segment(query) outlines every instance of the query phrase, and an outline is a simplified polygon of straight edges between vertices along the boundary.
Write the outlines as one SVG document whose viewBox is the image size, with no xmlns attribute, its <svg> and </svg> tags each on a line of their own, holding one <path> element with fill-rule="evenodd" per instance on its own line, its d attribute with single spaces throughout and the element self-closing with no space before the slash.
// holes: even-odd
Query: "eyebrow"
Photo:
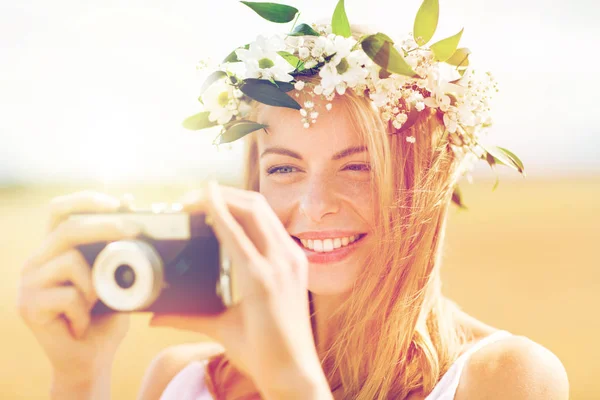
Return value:
<svg viewBox="0 0 600 400">
<path fill-rule="evenodd" d="M 272 147 L 267 149 L 261 154 L 260 158 L 268 154 L 278 154 L 287 156 L 301 160 L 303 160 L 302 156 L 296 152 L 286 148 L 280 147 Z M 367 151 L 367 146 L 354 146 L 345 149 L 333 155 L 331 159 L 335 161 L 354 154 Z"/>
</svg>

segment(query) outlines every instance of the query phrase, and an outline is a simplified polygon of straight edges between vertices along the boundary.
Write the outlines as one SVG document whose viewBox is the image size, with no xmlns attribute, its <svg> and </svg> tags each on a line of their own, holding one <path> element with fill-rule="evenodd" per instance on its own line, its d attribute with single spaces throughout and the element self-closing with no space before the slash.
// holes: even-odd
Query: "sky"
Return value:
<svg viewBox="0 0 600 400">
<path fill-rule="evenodd" d="M 267 22 L 244 5 L 235 0 L 206 1 L 199 0 L 143 1 L 32 0 L 0 1 L 0 184 L 98 180 L 106 183 L 125 181 L 183 181 L 222 176 L 240 176 L 243 149 L 236 143 L 230 150 L 211 146 L 216 130 L 189 132 L 180 126 L 186 116 L 201 111 L 197 98 L 204 75 L 196 70 L 197 61 L 208 56 L 219 61 L 236 47 L 255 39 L 259 33 L 285 33 L 292 25 Z M 440 0 L 440 22 L 433 42 L 465 28 L 460 45 L 472 49 L 471 64 L 492 71 L 501 88 L 495 102 L 495 124 L 488 141 L 508 148 L 521 157 L 530 176 L 585 175 L 600 173 L 600 130 L 597 122 L 600 81 L 596 76 L 598 54 L 600 7 L 594 0 L 546 0 L 516 1 Z M 409 32 L 421 1 L 346 0 L 346 12 L 351 23 L 372 25 L 391 36 L 400 38 Z M 285 1 L 301 11 L 298 23 L 330 18 L 337 2 L 333 0 Z"/>
</svg>

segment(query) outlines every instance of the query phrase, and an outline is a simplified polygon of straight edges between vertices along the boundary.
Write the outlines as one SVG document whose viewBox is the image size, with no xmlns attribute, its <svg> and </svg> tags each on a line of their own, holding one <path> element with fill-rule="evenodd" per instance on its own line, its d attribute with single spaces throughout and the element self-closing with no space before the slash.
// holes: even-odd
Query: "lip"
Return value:
<svg viewBox="0 0 600 400">
<path fill-rule="evenodd" d="M 298 239 L 294 239 L 306 255 L 309 262 L 317 264 L 325 264 L 337 262 L 341 261 L 347 257 L 361 244 L 363 239 L 368 235 L 365 233 L 358 239 L 352 243 L 334 250 L 330 252 L 316 252 L 304 247 Z"/>
<path fill-rule="evenodd" d="M 351 231 L 345 230 L 330 230 L 326 231 L 316 231 L 304 232 L 297 234 L 291 235 L 300 239 L 318 239 L 322 240 L 331 238 L 331 239 L 335 238 L 348 237 L 356 235 L 363 234 L 364 232 Z"/>
</svg>

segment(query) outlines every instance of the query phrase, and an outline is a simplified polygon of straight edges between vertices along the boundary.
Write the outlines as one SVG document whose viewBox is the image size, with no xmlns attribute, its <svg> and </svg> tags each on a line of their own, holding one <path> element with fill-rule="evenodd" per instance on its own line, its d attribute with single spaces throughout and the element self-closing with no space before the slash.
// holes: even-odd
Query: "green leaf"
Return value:
<svg viewBox="0 0 600 400">
<path fill-rule="evenodd" d="M 385 79 L 392 75 L 391 74 L 390 72 L 382 68 L 381 68 L 378 75 L 379 77 L 379 79 Z"/>
<path fill-rule="evenodd" d="M 294 89 L 294 84 L 287 82 L 278 81 L 274 81 L 275 85 L 277 85 L 281 91 L 282 90 L 284 92 L 288 92 Z"/>
<path fill-rule="evenodd" d="M 470 64 L 468 58 L 471 52 L 468 48 L 458 48 L 453 54 L 450 58 L 445 61 L 447 63 L 459 67 L 466 67 Z"/>
<path fill-rule="evenodd" d="M 304 70 L 304 62 L 294 55 L 288 52 L 284 51 L 277 51 L 277 55 L 278 54 L 282 57 L 291 65 L 298 71 L 300 71 Z"/>
<path fill-rule="evenodd" d="M 244 84 L 239 88 L 242 92 L 251 98 L 268 105 L 290 108 L 298 110 L 302 108 L 293 98 L 286 94 L 284 90 L 267 80 L 261 79 L 250 78 L 243 80 Z M 278 86 L 282 82 L 276 82 Z"/>
<path fill-rule="evenodd" d="M 299 10 L 290 6 L 276 3 L 264 2 L 256 2 L 240 1 L 249 7 L 266 20 L 277 23 L 284 23 L 291 22 L 295 17 Z"/>
<path fill-rule="evenodd" d="M 351 36 L 351 30 L 349 22 L 346 13 L 344 4 L 344 0 L 339 0 L 334 11 L 331 24 L 332 28 L 332 33 L 336 35 L 342 36 L 347 38 Z"/>
<path fill-rule="evenodd" d="M 422 46 L 429 42 L 435 33 L 437 27 L 439 15 L 439 0 L 424 0 L 419 9 L 414 21 L 413 32 L 414 37 L 418 45 Z"/>
<path fill-rule="evenodd" d="M 268 125 L 256 123 L 256 122 L 244 120 L 240 120 L 233 124 L 228 127 L 224 132 L 219 135 L 219 144 L 228 143 L 232 142 L 241 138 L 247 134 L 260 129 L 267 127 Z"/>
<path fill-rule="evenodd" d="M 524 170 L 524 166 L 521 160 L 513 153 L 507 149 L 500 147 L 496 147 L 505 154 L 513 161 L 515 166 L 516 166 L 518 171 L 524 176 L 526 175 Z"/>
<path fill-rule="evenodd" d="M 506 149 L 500 147 L 492 146 L 482 146 L 487 153 L 494 157 L 496 163 L 508 166 L 516 170 L 524 176 L 525 174 L 523 164 L 521 160 L 513 153 Z"/>
<path fill-rule="evenodd" d="M 434 54 L 437 61 L 443 62 L 449 59 L 455 52 L 458 46 L 461 37 L 464 30 L 464 27 L 461 31 L 454 35 L 445 39 L 443 39 L 435 43 L 430 47 Z"/>
<path fill-rule="evenodd" d="M 223 78 L 227 76 L 227 74 L 223 71 L 217 70 L 219 71 L 215 71 L 208 76 L 204 82 L 200 90 L 200 97 L 210 85 L 216 81 Z"/>
<path fill-rule="evenodd" d="M 468 209 L 465 205 L 462 200 L 462 195 L 458 185 L 456 185 L 453 192 L 452 197 L 452 202 L 456 204 L 462 209 Z"/>
<path fill-rule="evenodd" d="M 413 70 L 400 53 L 393 47 L 393 43 L 386 34 L 378 33 L 365 38 L 361 43 L 364 52 L 377 64 L 384 69 L 390 72 L 411 77 L 418 77 L 417 73 Z"/>
<path fill-rule="evenodd" d="M 316 31 L 309 25 L 304 23 L 298 25 L 292 32 L 287 35 L 289 36 L 320 36 L 320 34 Z"/>
<path fill-rule="evenodd" d="M 235 50 L 243 48 L 244 49 L 249 49 L 250 44 L 247 44 L 243 46 L 237 48 L 228 55 L 222 62 L 225 63 L 229 63 L 240 62 L 235 52 Z"/>
<path fill-rule="evenodd" d="M 185 119 L 182 124 L 184 128 L 191 130 L 200 130 L 218 125 L 216 121 L 209 121 L 208 117 L 210 113 L 209 111 L 204 111 L 197 114 L 191 116 Z"/>
</svg>

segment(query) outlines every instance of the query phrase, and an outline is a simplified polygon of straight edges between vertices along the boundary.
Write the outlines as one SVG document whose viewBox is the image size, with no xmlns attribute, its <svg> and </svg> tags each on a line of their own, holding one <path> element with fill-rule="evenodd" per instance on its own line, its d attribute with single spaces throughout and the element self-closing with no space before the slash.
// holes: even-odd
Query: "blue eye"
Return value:
<svg viewBox="0 0 600 400">
<path fill-rule="evenodd" d="M 290 166 L 278 166 L 267 169 L 267 173 L 269 175 L 276 173 L 274 174 L 288 174 L 292 172 L 291 170 L 295 169 L 294 167 Z M 283 170 L 289 170 L 287 171 L 289 172 L 279 172 Z"/>
</svg>

